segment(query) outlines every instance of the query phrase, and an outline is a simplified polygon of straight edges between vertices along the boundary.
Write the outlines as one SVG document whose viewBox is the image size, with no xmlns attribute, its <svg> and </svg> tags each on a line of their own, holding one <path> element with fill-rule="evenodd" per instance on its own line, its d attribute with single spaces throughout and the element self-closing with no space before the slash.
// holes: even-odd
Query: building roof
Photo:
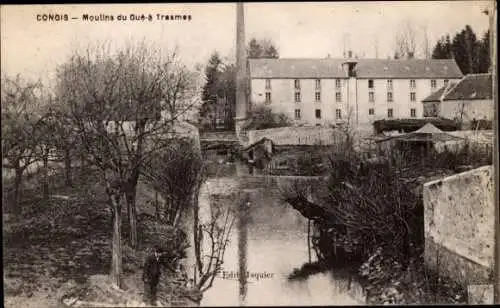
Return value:
<svg viewBox="0 0 500 308">
<path fill-rule="evenodd" d="M 452 79 L 464 77 L 454 59 L 416 59 L 404 60 L 400 59 L 396 60 L 382 59 L 356 59 L 355 71 L 357 78 L 437 78 Z M 348 78 L 347 72 L 343 70 L 342 64 L 348 61 L 348 59 L 333 59 L 329 58 L 319 59 L 267 59 L 249 59 L 249 63 L 250 73 L 252 78 Z"/>
<path fill-rule="evenodd" d="M 378 142 L 376 143 L 395 139 L 405 141 L 435 141 L 433 142 L 440 141 L 445 141 L 460 140 L 464 138 L 452 135 L 448 133 L 441 130 L 432 124 L 427 122 L 424 126 L 417 130 L 409 133 L 396 136 L 392 136 L 388 138 L 375 141 Z"/>
<path fill-rule="evenodd" d="M 442 133 L 444 132 L 432 124 L 430 123 L 426 123 L 425 125 L 416 131 L 411 133 L 418 134 L 437 134 Z"/>
<path fill-rule="evenodd" d="M 453 82 L 450 82 L 449 84 L 442 87 L 436 91 L 430 94 L 429 96 L 422 100 L 422 102 L 441 102 L 441 101 L 446 94 L 457 84 Z"/>
<path fill-rule="evenodd" d="M 492 78 L 491 74 L 470 74 L 465 76 L 458 82 L 456 86 L 451 89 L 443 98 L 443 100 L 461 100 L 465 99 L 469 100 L 492 99 Z"/>
<path fill-rule="evenodd" d="M 438 128 L 444 131 L 453 131 L 457 130 L 457 123 L 451 119 L 437 118 L 407 118 L 405 119 L 386 119 L 378 120 L 374 121 L 373 126 L 376 133 L 379 134 L 385 131 L 395 131 L 393 130 L 408 132 L 416 131 L 427 123 L 431 123 Z"/>
</svg>

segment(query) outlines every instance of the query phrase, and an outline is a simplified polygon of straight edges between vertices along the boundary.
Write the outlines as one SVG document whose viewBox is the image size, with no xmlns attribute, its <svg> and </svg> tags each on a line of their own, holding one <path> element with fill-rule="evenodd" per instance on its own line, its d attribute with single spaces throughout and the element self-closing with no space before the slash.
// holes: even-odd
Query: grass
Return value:
<svg viewBox="0 0 500 308">
<path fill-rule="evenodd" d="M 99 190 L 100 185 L 92 174 L 86 177 L 74 176 L 77 180 L 73 188 L 62 185 L 63 179 L 56 173 L 53 177 L 52 198 L 47 202 L 40 200 L 37 185 L 32 183 L 23 190 L 23 214 L 18 217 L 10 217 L 4 224 L 3 232 L 4 246 L 4 294 L 6 307 L 56 307 L 60 305 L 63 298 L 76 297 L 82 300 L 90 300 L 125 305 L 127 300 L 133 306 L 137 306 L 142 299 L 141 265 L 147 251 L 143 249 L 135 251 L 124 245 L 124 281 L 127 297 L 121 291 L 110 289 L 110 283 L 106 280 L 110 269 L 111 253 L 111 215 L 104 202 L 105 198 Z M 150 233 L 154 224 L 149 215 L 143 213 L 139 218 L 139 237 L 149 239 L 154 237 Z M 179 273 L 167 272 L 161 290 L 171 294 L 179 287 L 174 284 Z M 165 236 L 170 233 L 172 237 L 176 237 L 175 230 L 163 230 Z M 173 301 L 181 297 L 182 291 L 167 300 Z M 176 285 L 183 285 L 182 278 Z"/>
</svg>

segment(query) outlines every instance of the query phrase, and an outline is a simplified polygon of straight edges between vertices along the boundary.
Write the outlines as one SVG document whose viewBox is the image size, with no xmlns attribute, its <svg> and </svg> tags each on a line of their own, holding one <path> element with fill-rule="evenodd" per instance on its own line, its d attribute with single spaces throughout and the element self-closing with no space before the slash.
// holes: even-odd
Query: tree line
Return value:
<svg viewBox="0 0 500 308">
<path fill-rule="evenodd" d="M 482 73 L 487 73 L 490 66 L 490 57 L 489 53 L 490 41 L 490 35 L 489 30 L 480 38 L 476 35 L 471 26 L 467 25 L 452 38 L 447 34 L 441 37 L 432 50 L 432 59 L 455 59 L 456 62 L 463 74 Z"/>
<path fill-rule="evenodd" d="M 199 113 L 199 117 L 202 127 L 207 130 L 219 129 L 226 130 L 234 130 L 234 124 L 236 97 L 236 65 L 230 61 L 224 61 L 219 52 L 214 51 L 211 56 L 206 66 L 205 71 L 206 79 L 202 94 L 202 104 Z M 253 38 L 248 42 L 247 49 L 247 58 L 279 58 L 279 51 L 275 44 L 272 40 L 266 38 L 262 39 Z M 273 122 L 263 126 L 273 126 L 275 117 L 280 122 L 284 116 L 283 115 L 271 116 L 269 108 L 262 107 L 254 110 L 257 120 L 253 121 L 262 122 Z"/>
</svg>

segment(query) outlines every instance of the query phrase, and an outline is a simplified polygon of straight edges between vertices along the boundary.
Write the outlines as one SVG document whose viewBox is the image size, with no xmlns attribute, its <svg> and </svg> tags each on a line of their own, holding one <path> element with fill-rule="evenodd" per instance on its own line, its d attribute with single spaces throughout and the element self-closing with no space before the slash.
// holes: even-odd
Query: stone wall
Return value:
<svg viewBox="0 0 500 308">
<path fill-rule="evenodd" d="M 425 261 L 428 266 L 464 285 L 491 283 L 494 258 L 494 197 L 493 166 L 486 166 L 448 177 L 424 184 L 423 193 L 425 225 Z"/>
</svg>

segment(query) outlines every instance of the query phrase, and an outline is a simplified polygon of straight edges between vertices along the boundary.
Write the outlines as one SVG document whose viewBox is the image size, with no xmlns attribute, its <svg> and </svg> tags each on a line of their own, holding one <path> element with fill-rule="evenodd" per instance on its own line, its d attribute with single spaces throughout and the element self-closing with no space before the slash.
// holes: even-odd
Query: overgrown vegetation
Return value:
<svg viewBox="0 0 500 308">
<path fill-rule="evenodd" d="M 67 279 L 83 277 L 79 287 L 91 276 L 109 273 L 111 278 L 98 280 L 105 284 L 113 284 L 116 292 L 127 289 L 132 293 L 142 291 L 142 282 L 135 275 L 133 287 L 126 287 L 132 276 L 140 272 L 143 260 L 151 244 L 163 246 L 169 251 L 164 262 L 175 268 L 184 255 L 186 234 L 181 231 L 184 214 L 191 210 L 196 211 L 198 191 L 203 182 L 201 157 L 192 132 L 178 132 L 179 117 L 192 108 L 193 97 L 197 91 L 194 72 L 187 69 L 173 53 L 166 56 L 152 46 L 144 43 L 135 45 L 131 44 L 114 52 L 105 45 L 90 47 L 83 53 L 75 53 L 64 63 L 58 67 L 53 89 L 19 78 L 4 77 L 2 84 L 2 132 L 3 172 L 3 185 L 9 186 L 3 199 L 3 208 L 9 210 L 6 247 L 19 255 L 29 255 L 28 262 L 51 257 L 50 261 L 36 263 L 46 274 L 40 278 L 30 265 L 21 270 L 23 279 L 42 284 L 61 268 Z M 154 189 L 162 198 L 155 208 L 139 198 L 141 185 Z M 73 260 L 71 247 L 85 251 Z M 11 263 L 24 262 L 13 255 L 9 256 Z M 52 255 L 52 249 L 60 249 L 61 254 Z M 86 270 L 94 265 L 95 271 Z"/>
<path fill-rule="evenodd" d="M 321 264 L 328 267 L 338 265 L 344 268 L 350 263 L 369 292 L 369 303 L 451 303 L 464 302 L 466 298 L 464 289 L 437 273 L 426 269 L 423 262 L 424 228 L 423 204 L 420 187 L 426 179 L 436 176 L 444 176 L 485 165 L 492 164 L 491 148 L 465 142 L 463 146 L 455 150 L 449 149 L 439 153 L 432 149 L 424 153 L 401 152 L 394 150 L 387 156 L 374 160 L 364 160 L 354 151 L 353 142 L 347 137 L 344 142 L 331 157 L 327 183 L 323 190 L 319 189 L 317 202 L 311 201 L 308 191 L 297 185 L 283 192 L 285 199 L 305 216 L 314 220 L 316 231 L 312 239 L 313 245 Z"/>
<path fill-rule="evenodd" d="M 125 243 L 123 256 L 124 264 L 123 291 L 111 288 L 112 280 L 106 277 L 109 270 L 111 258 L 111 215 L 107 208 L 102 205 L 108 201 L 97 173 L 88 169 L 74 168 L 75 178 L 73 187 L 67 186 L 63 178 L 64 168 L 58 167 L 50 178 L 50 188 L 52 193 L 48 203 L 41 198 L 40 177 L 34 176 L 31 181 L 24 183 L 25 189 L 23 195 L 23 215 L 4 216 L 5 222 L 3 235 L 6 251 L 4 255 L 5 265 L 5 300 L 12 306 L 28 306 L 35 302 L 38 307 L 45 306 L 54 307 L 60 304 L 60 300 L 77 300 L 113 304 L 123 306 L 138 306 L 142 301 L 142 283 L 140 276 L 143 261 L 151 245 L 161 245 L 168 248 L 168 253 L 165 257 L 170 268 L 178 268 L 186 246 L 186 237 L 181 230 L 168 226 L 157 221 L 153 215 L 147 213 L 149 209 L 140 204 L 141 212 L 138 218 L 138 233 L 141 240 L 139 249 L 135 250 Z M 159 289 L 159 297 L 165 303 L 180 300 L 185 291 L 185 280 L 181 272 L 176 273 L 164 268 L 164 276 L 161 283 L 166 286 Z M 181 285 L 173 286 L 171 281 L 178 281 Z"/>
<path fill-rule="evenodd" d="M 276 113 L 270 108 L 264 105 L 257 105 L 252 107 L 249 116 L 249 122 L 245 126 L 244 130 L 255 130 L 272 128 L 285 127 L 292 125 L 292 121 L 286 114 L 282 113 Z"/>
</svg>

